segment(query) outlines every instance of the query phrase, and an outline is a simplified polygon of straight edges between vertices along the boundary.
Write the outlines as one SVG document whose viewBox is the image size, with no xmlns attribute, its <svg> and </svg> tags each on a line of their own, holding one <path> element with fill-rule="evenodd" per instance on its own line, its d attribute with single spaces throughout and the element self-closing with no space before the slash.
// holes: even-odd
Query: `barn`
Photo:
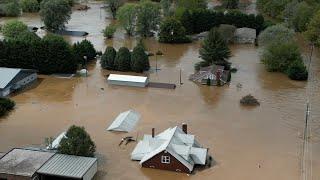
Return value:
<svg viewBox="0 0 320 180">
<path fill-rule="evenodd" d="M 139 87 L 146 87 L 148 84 L 148 77 L 140 76 L 124 75 L 114 74 L 110 74 L 107 80 L 109 84 L 116 85 L 128 86 Z"/>
<path fill-rule="evenodd" d="M 144 135 L 143 140 L 139 141 L 139 142 L 133 151 L 131 155 L 131 159 L 139 161 L 141 166 L 146 168 L 150 168 L 166 170 L 178 172 L 189 173 L 193 171 L 195 165 L 206 165 L 208 149 L 201 147 L 199 143 L 195 140 L 195 136 L 187 133 L 187 126 L 188 125 L 184 124 L 182 129 L 179 127 L 170 128 L 164 131 L 156 136 L 154 134 L 154 128 L 152 131 L 152 135 Z"/>
<path fill-rule="evenodd" d="M 15 91 L 19 90 L 29 85 L 37 80 L 37 72 L 34 70 L 25 69 L 7 68 L 0 67 L 0 97 L 4 97 Z"/>
</svg>

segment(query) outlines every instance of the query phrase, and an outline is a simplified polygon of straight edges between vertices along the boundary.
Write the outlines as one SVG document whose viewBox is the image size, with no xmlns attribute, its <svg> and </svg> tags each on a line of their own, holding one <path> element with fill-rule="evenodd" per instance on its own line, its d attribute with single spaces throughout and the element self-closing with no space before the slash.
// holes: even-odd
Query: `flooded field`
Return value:
<svg viewBox="0 0 320 180">
<path fill-rule="evenodd" d="M 159 44 L 155 39 L 148 39 L 144 42 L 151 52 L 162 50 L 165 56 L 158 57 L 158 64 L 161 70 L 150 74 L 151 81 L 174 83 L 179 84 L 179 72 L 181 68 L 183 85 L 178 85 L 176 90 L 154 89 L 145 89 L 125 87 L 109 86 L 106 82 L 105 75 L 111 73 L 100 68 L 99 61 L 92 63 L 89 68 L 89 78 L 60 79 L 48 76 L 41 76 L 39 85 L 27 91 L 12 97 L 17 102 L 17 108 L 7 117 L 0 120 L 0 152 L 5 152 L 14 147 L 23 147 L 38 146 L 43 144 L 45 137 L 56 136 L 73 124 L 84 126 L 96 143 L 99 160 L 99 172 L 96 179 L 189 179 L 242 180 L 299 180 L 301 175 L 301 152 L 306 102 L 306 90 L 310 88 L 312 136 L 313 180 L 319 179 L 320 157 L 320 56 L 318 51 L 313 58 L 311 69 L 311 79 L 310 83 L 291 81 L 284 74 L 266 72 L 264 67 L 259 60 L 259 49 L 251 45 L 231 45 L 233 56 L 230 60 L 239 71 L 233 75 L 230 86 L 220 87 L 210 87 L 198 85 L 188 80 L 188 76 L 193 72 L 193 65 L 200 60 L 198 56 L 199 43 L 180 45 Z M 159 132 L 171 126 L 180 125 L 187 122 L 190 133 L 194 134 L 201 144 L 208 148 L 215 161 L 215 165 L 208 169 L 196 171 L 194 175 L 189 175 L 164 171 L 140 168 L 139 163 L 130 160 L 130 154 L 134 147 L 134 143 L 122 147 L 118 147 L 121 138 L 129 135 L 141 137 L 146 133 L 150 134 L 153 127 Z M 135 38 L 128 38 L 119 31 L 114 39 L 105 41 L 101 33 L 102 29 L 111 21 L 104 18 L 109 15 L 99 8 L 100 4 L 90 4 L 91 9 L 86 12 L 75 11 L 67 27 L 72 30 L 85 30 L 91 34 L 86 38 L 93 42 L 97 49 L 103 51 L 108 44 L 118 48 L 125 46 L 132 48 L 136 43 Z M 108 133 L 106 129 L 118 114 L 131 108 L 141 113 L 142 118 L 133 133 Z M 250 93 L 260 100 L 261 106 L 254 108 L 245 108 L 240 106 L 239 101 L 243 96 Z M 18 18 L 29 25 L 41 26 L 39 15 L 29 14 Z M 306 61 L 309 51 L 301 39 L 301 46 L 304 50 Z M 75 42 L 84 38 L 64 37 L 71 42 Z M 155 68 L 155 58 L 151 57 L 151 66 Z M 237 88 L 238 83 L 242 83 L 242 89 Z M 1 23 L 9 20 L 2 18 Z"/>
</svg>

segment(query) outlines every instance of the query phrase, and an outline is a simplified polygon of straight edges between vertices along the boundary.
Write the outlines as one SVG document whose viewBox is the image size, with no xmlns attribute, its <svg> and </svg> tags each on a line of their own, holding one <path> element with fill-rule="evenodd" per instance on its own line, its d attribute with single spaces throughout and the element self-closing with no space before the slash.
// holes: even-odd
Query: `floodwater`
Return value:
<svg viewBox="0 0 320 180">
<path fill-rule="evenodd" d="M 238 72 L 234 74 L 230 86 L 220 87 L 210 87 L 198 85 L 188 80 L 188 76 L 193 72 L 193 65 L 200 60 L 198 56 L 199 43 L 176 45 L 159 44 L 153 39 L 147 39 L 145 42 L 150 51 L 155 52 L 160 49 L 165 55 L 158 58 L 158 65 L 161 71 L 150 73 L 151 81 L 175 83 L 179 84 L 179 71 L 182 70 L 182 79 L 183 85 L 178 85 L 176 90 L 156 89 L 150 88 L 146 89 L 126 87 L 109 86 L 106 82 L 105 74 L 111 73 L 101 69 L 98 62 L 94 62 L 89 66 L 89 78 L 60 79 L 48 76 L 41 76 L 39 85 L 29 90 L 12 97 L 17 103 L 16 109 L 7 117 L 0 119 L 0 151 L 5 152 L 14 147 L 23 147 L 38 146 L 43 144 L 45 137 L 56 136 L 73 124 L 84 126 L 97 145 L 97 155 L 99 159 L 99 172 L 96 179 L 183 179 L 248 180 L 298 180 L 301 176 L 301 167 L 302 137 L 304 125 L 306 102 L 306 90 L 310 88 L 312 133 L 310 138 L 312 153 L 313 180 L 319 179 L 320 175 L 320 105 L 320 55 L 317 51 L 313 57 L 311 68 L 311 79 L 310 83 L 291 81 L 284 74 L 266 72 L 259 60 L 259 49 L 251 45 L 231 45 L 233 55 L 230 61 L 238 68 Z M 209 147 L 209 153 L 213 156 L 215 163 L 213 167 L 196 172 L 192 175 L 149 169 L 140 168 L 139 163 L 130 160 L 130 154 L 135 146 L 134 142 L 126 146 L 118 146 L 121 139 L 126 136 L 142 137 L 145 133 L 151 134 L 151 128 L 155 127 L 157 132 L 182 123 L 187 123 L 189 132 L 195 135 L 199 142 L 205 147 Z M 89 31 L 90 35 L 86 38 L 93 42 L 97 49 L 103 51 L 107 45 L 112 45 L 117 48 L 124 46 L 132 48 L 137 41 L 133 38 L 126 38 L 122 32 L 117 32 L 114 39 L 105 41 L 100 32 L 111 20 L 103 18 L 109 15 L 99 9 L 100 4 L 90 4 L 91 9 L 86 12 L 74 12 L 71 20 L 67 26 L 69 29 Z M 119 113 L 132 108 L 141 113 L 142 117 L 135 131 L 131 133 L 112 133 L 105 130 Z M 254 108 L 245 108 L 239 105 L 239 99 L 250 93 L 260 100 L 261 106 Z M 39 16 L 30 14 L 18 18 L 30 25 L 41 25 Z M 306 56 L 309 52 L 302 40 L 299 40 Z M 68 41 L 75 42 L 84 38 L 65 37 Z M 151 57 L 151 65 L 155 68 L 155 58 Z M 242 89 L 237 88 L 238 83 L 242 83 Z M 9 19 L 0 19 L 2 23 Z"/>
</svg>

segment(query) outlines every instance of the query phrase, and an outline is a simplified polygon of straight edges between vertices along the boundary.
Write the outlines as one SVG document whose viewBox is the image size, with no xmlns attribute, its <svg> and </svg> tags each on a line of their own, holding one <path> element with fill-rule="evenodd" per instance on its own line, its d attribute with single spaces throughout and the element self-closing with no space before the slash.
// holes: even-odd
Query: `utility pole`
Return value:
<svg viewBox="0 0 320 180">
<path fill-rule="evenodd" d="M 87 63 L 87 56 L 84 56 L 85 63 L 84 61 L 85 64 L 86 76 L 87 78 L 88 76 Z"/>
<path fill-rule="evenodd" d="M 180 67 L 180 74 L 179 72 L 180 76 L 180 85 L 183 85 L 182 80 L 182 69 Z"/>
</svg>

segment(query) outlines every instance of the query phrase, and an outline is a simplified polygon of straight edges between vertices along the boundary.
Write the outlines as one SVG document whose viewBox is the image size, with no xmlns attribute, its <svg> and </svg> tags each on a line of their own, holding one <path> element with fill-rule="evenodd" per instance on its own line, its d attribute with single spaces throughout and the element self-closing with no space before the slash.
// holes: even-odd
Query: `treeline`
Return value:
<svg viewBox="0 0 320 180">
<path fill-rule="evenodd" d="M 219 11 L 212 10 L 206 9 L 196 9 L 194 10 L 185 10 L 179 19 L 183 26 L 186 30 L 187 34 L 193 34 L 208 31 L 213 27 L 217 27 L 222 24 L 227 24 L 236 26 L 238 28 L 246 27 L 256 29 L 258 33 L 264 29 L 266 25 L 265 26 L 265 21 L 263 15 L 257 15 L 252 14 L 248 15 L 236 10 L 231 10 L 226 13 Z"/>
</svg>

